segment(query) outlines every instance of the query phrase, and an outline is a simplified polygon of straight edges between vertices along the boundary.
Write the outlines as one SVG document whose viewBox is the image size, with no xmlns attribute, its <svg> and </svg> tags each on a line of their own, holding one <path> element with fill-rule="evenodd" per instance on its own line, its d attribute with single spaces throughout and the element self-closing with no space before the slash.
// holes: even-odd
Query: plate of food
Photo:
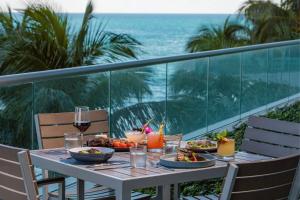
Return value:
<svg viewBox="0 0 300 200">
<path fill-rule="evenodd" d="M 100 163 L 105 162 L 111 158 L 114 152 L 114 149 L 102 147 L 81 147 L 79 148 L 73 148 L 69 150 L 70 154 L 75 160 L 83 162 L 93 162 Z"/>
<path fill-rule="evenodd" d="M 216 160 L 214 156 L 209 154 L 205 154 L 193 152 L 187 149 L 179 149 L 176 154 L 171 154 L 163 156 L 160 159 L 160 165 L 167 167 L 174 168 L 200 168 L 209 167 L 215 165 L 215 160 Z"/>
<path fill-rule="evenodd" d="M 217 143 L 216 141 L 206 140 L 191 140 L 193 141 L 188 141 L 186 145 L 186 148 L 194 152 L 200 153 L 207 152 L 216 152 L 217 150 Z"/>
<path fill-rule="evenodd" d="M 87 142 L 87 146 L 92 147 L 103 147 L 112 148 L 117 152 L 124 152 L 129 151 L 129 148 L 135 145 L 133 144 L 135 143 L 129 141 L 125 139 L 116 139 L 100 137 L 99 137 L 92 139 Z"/>
</svg>

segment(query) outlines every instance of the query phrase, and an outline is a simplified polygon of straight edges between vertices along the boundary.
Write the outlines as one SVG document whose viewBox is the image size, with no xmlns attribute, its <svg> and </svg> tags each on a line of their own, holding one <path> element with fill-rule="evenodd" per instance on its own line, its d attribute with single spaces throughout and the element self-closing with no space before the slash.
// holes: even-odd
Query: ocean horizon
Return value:
<svg viewBox="0 0 300 200">
<path fill-rule="evenodd" d="M 155 58 L 156 57 L 179 55 L 186 53 L 185 47 L 187 42 L 191 37 L 196 35 L 199 29 L 203 26 L 207 26 L 222 25 L 230 14 L 145 14 L 133 13 L 129 14 L 105 13 L 107 14 L 94 13 L 94 22 L 102 22 L 106 26 L 104 30 L 120 34 L 129 34 L 143 44 L 142 45 L 143 52 L 139 55 L 139 59 Z M 69 13 L 70 21 L 76 26 L 80 26 L 83 15 L 82 13 Z M 231 18 L 234 20 L 238 16 L 232 13 Z"/>
</svg>

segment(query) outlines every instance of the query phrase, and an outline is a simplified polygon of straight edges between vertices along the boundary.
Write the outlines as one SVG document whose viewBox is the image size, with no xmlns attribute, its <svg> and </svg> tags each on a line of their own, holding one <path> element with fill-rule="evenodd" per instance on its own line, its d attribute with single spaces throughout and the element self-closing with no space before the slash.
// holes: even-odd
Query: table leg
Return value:
<svg viewBox="0 0 300 200">
<path fill-rule="evenodd" d="M 131 190 L 124 188 L 119 188 L 121 189 L 116 189 L 115 192 L 116 196 L 116 200 L 130 200 L 131 198 Z"/>
<path fill-rule="evenodd" d="M 174 184 L 173 195 L 173 200 L 179 200 L 180 198 L 180 184 Z"/>
<path fill-rule="evenodd" d="M 170 187 L 171 189 L 170 185 L 161 185 L 163 186 L 158 186 L 158 190 L 157 199 L 160 200 L 169 200 L 171 199 L 170 194 L 171 194 Z"/>
<path fill-rule="evenodd" d="M 44 200 L 48 200 L 49 197 L 48 192 L 48 185 L 44 185 L 42 190 L 44 195 Z M 42 170 L 42 175 L 43 179 L 45 179 L 49 178 L 48 173 L 48 171 L 43 169 Z"/>
<path fill-rule="evenodd" d="M 78 195 L 77 199 L 80 200 L 84 200 L 84 181 L 80 179 L 77 179 L 77 195 Z"/>
</svg>

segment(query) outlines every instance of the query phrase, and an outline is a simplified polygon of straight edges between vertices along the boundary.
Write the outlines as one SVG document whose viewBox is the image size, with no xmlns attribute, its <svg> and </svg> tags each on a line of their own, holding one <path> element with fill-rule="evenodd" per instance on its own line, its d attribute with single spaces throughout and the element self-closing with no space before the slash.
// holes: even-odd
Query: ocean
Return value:
<svg viewBox="0 0 300 200">
<path fill-rule="evenodd" d="M 138 59 L 144 59 L 177 55 L 188 53 L 185 49 L 186 44 L 190 37 L 194 36 L 202 26 L 207 26 L 222 25 L 228 16 L 228 14 L 94 14 L 94 21 L 105 24 L 105 30 L 115 33 L 124 34 L 129 34 L 143 44 L 142 45 L 143 52 L 138 56 Z M 147 101 L 151 99 L 153 101 L 161 101 L 165 99 L 165 91 L 159 83 L 164 83 L 166 74 L 165 69 L 165 65 L 153 66 L 152 74 L 155 79 L 148 80 L 147 83 L 153 94 L 152 96 L 143 98 L 143 101 Z M 72 23 L 79 28 L 84 14 L 69 14 Z M 124 105 L 130 105 L 136 103 L 136 99 L 133 98 L 128 100 Z M 170 77 L 173 73 L 173 70 L 169 69 L 168 74 Z"/>
<path fill-rule="evenodd" d="M 132 36 L 143 44 L 143 53 L 139 55 L 140 59 L 152 58 L 156 57 L 177 55 L 185 53 L 185 46 L 189 38 L 196 34 L 200 27 L 204 25 L 207 26 L 222 25 L 228 16 L 228 14 L 94 14 L 95 18 L 94 21 L 103 22 L 106 26 L 105 30 L 117 33 L 128 34 Z M 73 23 L 78 27 L 81 23 L 83 14 L 69 14 L 70 17 Z"/>
</svg>

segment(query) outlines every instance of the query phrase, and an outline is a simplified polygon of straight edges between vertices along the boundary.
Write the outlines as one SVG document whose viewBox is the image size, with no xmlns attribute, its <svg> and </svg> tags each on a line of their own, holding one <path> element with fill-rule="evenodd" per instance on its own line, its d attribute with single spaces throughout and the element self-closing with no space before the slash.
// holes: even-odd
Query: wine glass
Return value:
<svg viewBox="0 0 300 200">
<path fill-rule="evenodd" d="M 91 124 L 89 112 L 89 107 L 85 106 L 76 106 L 75 109 L 75 113 L 73 126 L 77 128 L 80 132 L 82 143 L 83 145 L 83 133 L 89 128 Z"/>
</svg>

